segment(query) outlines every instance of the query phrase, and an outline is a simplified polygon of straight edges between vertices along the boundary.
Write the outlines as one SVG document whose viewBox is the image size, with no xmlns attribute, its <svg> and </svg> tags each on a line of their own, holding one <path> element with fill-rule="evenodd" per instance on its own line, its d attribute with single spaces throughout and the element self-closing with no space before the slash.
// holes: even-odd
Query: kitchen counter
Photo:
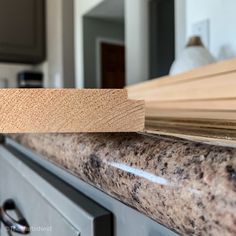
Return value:
<svg viewBox="0 0 236 236">
<path fill-rule="evenodd" d="M 162 136 L 151 137 L 146 135 L 127 133 L 108 134 L 27 134 L 11 135 L 16 141 L 40 154 L 46 159 L 67 170 L 86 182 L 98 188 L 124 203 L 134 208 L 158 222 L 184 235 L 236 235 L 236 148 L 216 146 Z"/>
</svg>

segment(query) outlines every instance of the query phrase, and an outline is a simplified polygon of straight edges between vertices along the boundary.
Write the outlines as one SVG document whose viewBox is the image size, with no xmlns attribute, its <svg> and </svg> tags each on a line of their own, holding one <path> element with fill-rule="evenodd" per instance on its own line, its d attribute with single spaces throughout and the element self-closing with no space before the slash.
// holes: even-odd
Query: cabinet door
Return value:
<svg viewBox="0 0 236 236">
<path fill-rule="evenodd" d="M 32 63 L 32 64 L 42 62 L 45 58 L 45 4 L 44 0 L 0 0 L 0 61 L 7 62 Z"/>
<path fill-rule="evenodd" d="M 94 202 L 70 186 L 48 171 L 29 160 L 22 154 L 14 150 L 7 149 L 0 145 L 0 203 L 2 206 L 7 199 L 13 199 L 18 208 L 32 229 L 29 235 L 36 236 L 42 235 L 47 236 L 111 236 L 112 220 L 111 213 Z M 1 230 L 2 236 L 8 235 L 3 225 L 1 225 Z"/>
<path fill-rule="evenodd" d="M 35 236 L 41 236 L 39 235 L 50 236 L 54 235 L 61 236 L 79 236 L 79 231 L 74 228 L 57 210 L 50 205 L 44 197 L 40 195 L 40 193 L 35 190 L 29 182 L 31 180 L 26 180 L 22 177 L 20 173 L 16 172 L 4 159 L 0 159 L 0 182 L 1 202 L 1 206 L 8 198 L 13 199 L 15 203 L 19 208 L 25 218 L 28 222 L 30 227 L 30 235 Z M 8 234 L 5 226 L 1 224 L 1 236 L 7 236 Z M 12 235 L 19 235 L 17 234 L 12 232 Z"/>
</svg>

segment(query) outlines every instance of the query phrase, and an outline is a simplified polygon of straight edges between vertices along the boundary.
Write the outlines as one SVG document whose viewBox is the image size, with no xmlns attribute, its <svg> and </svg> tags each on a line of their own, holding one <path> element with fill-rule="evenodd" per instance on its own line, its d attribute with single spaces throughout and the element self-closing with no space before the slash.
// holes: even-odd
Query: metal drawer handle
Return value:
<svg viewBox="0 0 236 236">
<path fill-rule="evenodd" d="M 8 230 L 21 234 L 27 234 L 30 232 L 30 228 L 26 220 L 21 213 L 17 207 L 15 203 L 12 199 L 9 199 L 5 201 L 0 209 L 0 218 L 3 223 L 7 228 Z M 13 219 L 7 212 L 7 211 L 11 211 L 9 210 L 15 211 L 16 214 L 18 218 L 18 220 Z"/>
</svg>

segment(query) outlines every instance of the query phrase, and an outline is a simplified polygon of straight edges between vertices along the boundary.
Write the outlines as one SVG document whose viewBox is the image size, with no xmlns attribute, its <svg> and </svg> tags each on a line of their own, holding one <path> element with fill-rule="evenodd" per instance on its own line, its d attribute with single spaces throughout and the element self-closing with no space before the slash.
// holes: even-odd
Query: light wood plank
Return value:
<svg viewBox="0 0 236 236">
<path fill-rule="evenodd" d="M 205 111 L 201 110 L 199 111 L 195 110 L 191 110 L 185 109 L 187 110 L 167 109 L 161 109 L 155 110 L 157 109 L 153 108 L 146 107 L 146 118 L 151 117 L 155 117 L 156 119 L 165 117 L 168 118 L 172 117 L 177 118 L 182 118 L 201 119 L 214 119 L 221 120 L 219 119 L 228 120 L 236 120 L 236 111 L 213 111 L 215 110 L 209 111 Z"/>
<path fill-rule="evenodd" d="M 149 81 L 136 85 L 128 87 L 129 98 L 136 99 L 141 99 L 145 100 L 145 130 L 152 133 L 167 134 L 175 135 L 181 137 L 199 137 L 199 140 L 212 139 L 219 139 L 236 140 L 236 59 L 226 61 L 217 63 L 200 68 L 181 74 L 174 76 L 168 76 L 155 80 Z"/>
<path fill-rule="evenodd" d="M 68 89 L 0 89 L 0 133 L 27 133 L 78 132 L 132 132 L 144 130 L 144 101 L 127 100 L 127 90 L 106 90 L 90 89 L 86 90 Z"/>
<path fill-rule="evenodd" d="M 222 75 L 219 75 L 212 77 L 205 78 L 204 81 L 202 79 L 196 80 L 189 80 L 188 82 L 184 83 L 173 84 L 168 86 L 158 87 L 153 87 L 149 89 L 145 89 L 141 92 L 136 92 L 134 93 L 129 90 L 129 98 L 136 99 L 141 99 L 147 101 L 155 101 L 157 102 L 162 101 L 191 100 L 216 99 L 220 99 L 231 98 L 236 97 L 236 72 L 226 74 Z"/>
<path fill-rule="evenodd" d="M 186 140 L 190 140 L 195 142 L 204 143 L 212 145 L 224 146 L 236 148 L 236 140 L 235 138 L 219 136 L 212 136 L 210 135 L 206 136 L 198 134 L 198 135 L 192 133 L 192 134 L 177 133 L 168 131 L 155 130 L 151 129 L 152 130 L 146 130 L 144 134 L 145 134 L 148 136 L 155 137 L 160 135 L 165 136 L 170 136 L 175 137 Z"/>
<path fill-rule="evenodd" d="M 190 80 L 197 80 L 225 74 L 230 73 L 236 72 L 236 58 L 232 59 L 219 62 L 202 67 L 194 69 L 190 71 L 173 76 L 165 76 L 160 78 L 154 79 L 127 87 L 129 94 L 134 94 L 139 92 L 143 92 L 145 90 L 151 89 L 163 86 L 167 86 L 180 83 L 184 83 Z"/>
<path fill-rule="evenodd" d="M 162 101 L 164 102 L 158 101 L 160 102 L 152 101 L 146 101 L 145 105 L 146 105 L 147 108 L 154 109 L 158 112 L 159 109 L 166 109 L 185 110 L 193 110 L 197 111 L 201 110 L 208 111 L 216 110 L 225 111 L 236 111 L 236 96 L 235 98 L 227 99 L 222 99 L 202 100 L 198 100 L 178 101 Z"/>
</svg>

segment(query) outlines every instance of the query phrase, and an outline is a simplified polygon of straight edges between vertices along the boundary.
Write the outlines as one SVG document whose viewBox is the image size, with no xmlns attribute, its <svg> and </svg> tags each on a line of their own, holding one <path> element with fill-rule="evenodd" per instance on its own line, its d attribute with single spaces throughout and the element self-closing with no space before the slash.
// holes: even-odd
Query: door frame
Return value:
<svg viewBox="0 0 236 236">
<path fill-rule="evenodd" d="M 118 40 L 110 38 L 98 37 L 96 40 L 96 86 L 97 88 L 101 88 L 102 81 L 101 80 L 101 48 L 101 44 L 104 43 L 112 44 L 114 45 L 125 46 L 125 42 L 122 40 Z"/>
</svg>

